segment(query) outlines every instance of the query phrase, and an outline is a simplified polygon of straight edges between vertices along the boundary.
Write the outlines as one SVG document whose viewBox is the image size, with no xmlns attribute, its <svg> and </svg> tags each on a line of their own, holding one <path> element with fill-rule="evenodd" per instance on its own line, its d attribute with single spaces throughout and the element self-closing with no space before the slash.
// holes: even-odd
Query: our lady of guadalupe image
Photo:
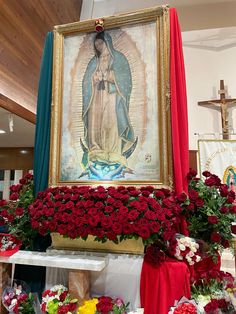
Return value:
<svg viewBox="0 0 236 314">
<path fill-rule="evenodd" d="M 107 32 L 102 32 L 97 34 L 94 40 L 94 50 L 95 54 L 88 64 L 83 78 L 82 85 L 83 104 L 82 107 L 82 118 L 84 125 L 84 138 L 80 140 L 83 151 L 82 163 L 85 170 L 81 173 L 81 177 L 86 176 L 90 179 L 95 179 L 112 180 L 124 176 L 125 172 L 133 172 L 127 166 L 127 160 L 132 154 L 136 147 L 139 137 L 135 137 L 134 130 L 129 117 L 129 105 L 132 88 L 132 76 L 128 60 L 124 55 L 113 47 L 112 38 Z"/>
</svg>

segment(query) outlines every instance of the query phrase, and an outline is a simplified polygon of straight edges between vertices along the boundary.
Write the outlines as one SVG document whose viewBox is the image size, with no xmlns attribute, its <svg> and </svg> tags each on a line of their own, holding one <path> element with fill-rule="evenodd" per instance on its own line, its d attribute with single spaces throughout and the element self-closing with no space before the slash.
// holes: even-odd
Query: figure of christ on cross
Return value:
<svg viewBox="0 0 236 314">
<path fill-rule="evenodd" d="M 223 139 L 229 139 L 229 113 L 228 109 L 236 105 L 236 99 L 226 99 L 225 92 L 226 92 L 224 86 L 224 80 L 220 80 L 220 90 L 217 92 L 220 94 L 220 98 L 219 100 L 215 100 L 203 101 L 198 102 L 198 105 L 202 106 L 206 106 L 213 105 L 220 109 L 221 113 L 222 127 Z"/>
</svg>

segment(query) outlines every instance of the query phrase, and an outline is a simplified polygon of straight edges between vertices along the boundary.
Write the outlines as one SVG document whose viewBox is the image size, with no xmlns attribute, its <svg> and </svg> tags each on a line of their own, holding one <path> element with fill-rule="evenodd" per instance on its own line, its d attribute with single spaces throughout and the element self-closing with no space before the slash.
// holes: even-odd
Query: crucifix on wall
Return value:
<svg viewBox="0 0 236 314">
<path fill-rule="evenodd" d="M 226 91 L 224 85 L 224 80 L 220 80 L 220 90 L 217 92 L 220 94 L 220 98 L 219 100 L 215 100 L 203 101 L 198 102 L 198 105 L 203 106 L 207 106 L 211 108 L 213 104 L 213 106 L 221 111 L 222 131 L 223 135 L 223 139 L 229 139 L 229 108 L 235 106 L 236 104 L 236 99 L 226 99 L 226 94 L 225 96 Z"/>
</svg>

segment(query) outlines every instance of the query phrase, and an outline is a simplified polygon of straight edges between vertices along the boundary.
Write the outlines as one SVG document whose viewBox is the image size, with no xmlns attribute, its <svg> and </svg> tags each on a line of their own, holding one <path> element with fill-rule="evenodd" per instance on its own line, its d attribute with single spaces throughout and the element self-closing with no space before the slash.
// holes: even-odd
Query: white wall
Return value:
<svg viewBox="0 0 236 314">
<path fill-rule="evenodd" d="M 219 111 L 199 106 L 197 101 L 201 101 L 213 99 L 219 99 L 218 91 L 220 87 L 220 79 L 224 79 L 226 89 L 228 90 L 227 97 L 232 98 L 236 98 L 236 47 L 221 51 L 213 51 L 184 47 L 184 54 L 187 86 L 188 106 L 189 130 L 189 145 L 192 150 L 197 149 L 197 141 L 199 137 L 193 133 L 207 134 L 205 133 L 216 133 L 216 137 L 221 131 L 221 117 Z M 236 108 L 230 110 L 231 119 L 229 119 L 229 123 L 232 127 L 232 131 L 236 132 Z M 206 134 L 205 136 L 200 138 L 207 138 Z"/>
</svg>

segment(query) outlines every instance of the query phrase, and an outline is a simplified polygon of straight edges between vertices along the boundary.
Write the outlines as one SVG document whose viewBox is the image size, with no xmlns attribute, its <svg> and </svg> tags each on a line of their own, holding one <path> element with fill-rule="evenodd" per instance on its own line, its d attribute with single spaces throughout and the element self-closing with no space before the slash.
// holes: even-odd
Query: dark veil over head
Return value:
<svg viewBox="0 0 236 314">
<path fill-rule="evenodd" d="M 94 42 L 94 48 L 95 52 L 98 57 L 100 56 L 101 52 L 96 48 L 95 43 L 97 39 L 100 39 L 107 45 L 104 34 L 104 32 L 102 32 L 98 33 L 95 37 Z"/>
</svg>

